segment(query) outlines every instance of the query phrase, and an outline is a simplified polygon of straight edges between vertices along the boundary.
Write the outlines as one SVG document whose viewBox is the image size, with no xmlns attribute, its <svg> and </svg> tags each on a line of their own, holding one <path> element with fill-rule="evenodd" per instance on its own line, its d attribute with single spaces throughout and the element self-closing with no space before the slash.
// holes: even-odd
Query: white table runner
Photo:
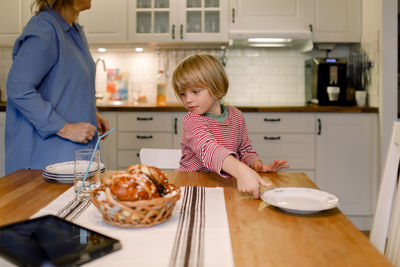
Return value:
<svg viewBox="0 0 400 267">
<path fill-rule="evenodd" d="M 181 199 L 177 203 L 170 219 L 162 224 L 146 228 L 122 228 L 107 224 L 103 219 L 101 214 L 91 202 L 74 202 L 74 192 L 72 187 L 33 216 L 35 217 L 47 214 L 54 214 L 81 225 L 122 241 L 122 249 L 88 263 L 84 266 L 167 266 L 171 267 L 180 266 L 234 266 L 224 197 L 223 188 L 181 187 Z M 68 206 L 70 208 L 61 213 L 59 211 Z"/>
</svg>

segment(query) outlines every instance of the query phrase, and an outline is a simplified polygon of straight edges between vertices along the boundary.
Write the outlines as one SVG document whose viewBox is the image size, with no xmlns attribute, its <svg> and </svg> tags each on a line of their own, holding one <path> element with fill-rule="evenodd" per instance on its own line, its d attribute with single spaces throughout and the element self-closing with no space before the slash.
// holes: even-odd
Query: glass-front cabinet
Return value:
<svg viewBox="0 0 400 267">
<path fill-rule="evenodd" d="M 129 13 L 129 39 L 133 42 L 174 42 L 178 41 L 187 42 L 197 42 L 201 41 L 216 42 L 228 42 L 227 0 L 179 0 L 175 1 L 171 0 L 130 0 Z"/>
</svg>

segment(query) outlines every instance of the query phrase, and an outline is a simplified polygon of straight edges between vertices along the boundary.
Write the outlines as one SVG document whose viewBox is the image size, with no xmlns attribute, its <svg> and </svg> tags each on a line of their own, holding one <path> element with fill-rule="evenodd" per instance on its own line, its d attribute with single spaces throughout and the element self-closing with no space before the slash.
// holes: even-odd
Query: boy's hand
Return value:
<svg viewBox="0 0 400 267">
<path fill-rule="evenodd" d="M 285 160 L 275 160 L 271 163 L 267 165 L 262 163 L 260 160 L 257 160 L 252 163 L 251 168 L 255 170 L 257 172 L 268 172 L 275 173 L 285 168 L 289 168 L 289 165 L 287 165 L 287 161 Z"/>
</svg>

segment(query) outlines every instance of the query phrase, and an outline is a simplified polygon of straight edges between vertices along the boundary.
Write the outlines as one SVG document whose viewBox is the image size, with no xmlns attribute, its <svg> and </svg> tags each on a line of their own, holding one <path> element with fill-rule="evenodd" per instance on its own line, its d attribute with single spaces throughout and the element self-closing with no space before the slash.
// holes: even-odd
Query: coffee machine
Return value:
<svg viewBox="0 0 400 267">
<path fill-rule="evenodd" d="M 347 88 L 347 64 L 345 58 L 312 58 L 305 61 L 305 81 L 306 101 L 310 103 L 321 105 L 342 105 L 340 106 L 354 105 L 354 94 L 352 97 Z"/>
</svg>

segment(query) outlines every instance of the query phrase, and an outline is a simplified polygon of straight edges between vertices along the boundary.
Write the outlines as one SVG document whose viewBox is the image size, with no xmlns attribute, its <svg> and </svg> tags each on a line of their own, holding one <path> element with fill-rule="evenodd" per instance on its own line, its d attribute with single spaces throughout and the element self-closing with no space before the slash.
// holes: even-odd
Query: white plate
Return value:
<svg viewBox="0 0 400 267">
<path fill-rule="evenodd" d="M 262 199 L 269 204 L 280 208 L 285 211 L 293 213 L 305 214 L 309 214 L 324 210 L 335 208 L 339 205 L 339 199 L 334 195 L 330 193 L 315 189 L 310 188 L 296 187 L 279 187 L 264 191 L 261 196 Z"/>
<path fill-rule="evenodd" d="M 55 175 L 66 176 L 73 176 L 74 170 L 74 161 L 67 161 L 65 162 L 57 163 L 46 166 L 43 170 L 45 172 L 49 174 Z M 86 170 L 87 166 L 87 161 L 82 161 L 81 168 L 84 172 Z M 92 164 L 90 168 L 90 172 L 94 170 L 96 166 L 94 165 L 96 164 Z M 104 164 L 100 163 L 101 170 L 105 169 L 104 168 Z"/>
<path fill-rule="evenodd" d="M 56 182 L 61 183 L 73 184 L 74 182 L 73 177 L 72 179 L 62 178 L 64 179 L 59 178 L 56 178 L 45 176 L 44 175 L 45 179 L 52 180 Z"/>
</svg>

